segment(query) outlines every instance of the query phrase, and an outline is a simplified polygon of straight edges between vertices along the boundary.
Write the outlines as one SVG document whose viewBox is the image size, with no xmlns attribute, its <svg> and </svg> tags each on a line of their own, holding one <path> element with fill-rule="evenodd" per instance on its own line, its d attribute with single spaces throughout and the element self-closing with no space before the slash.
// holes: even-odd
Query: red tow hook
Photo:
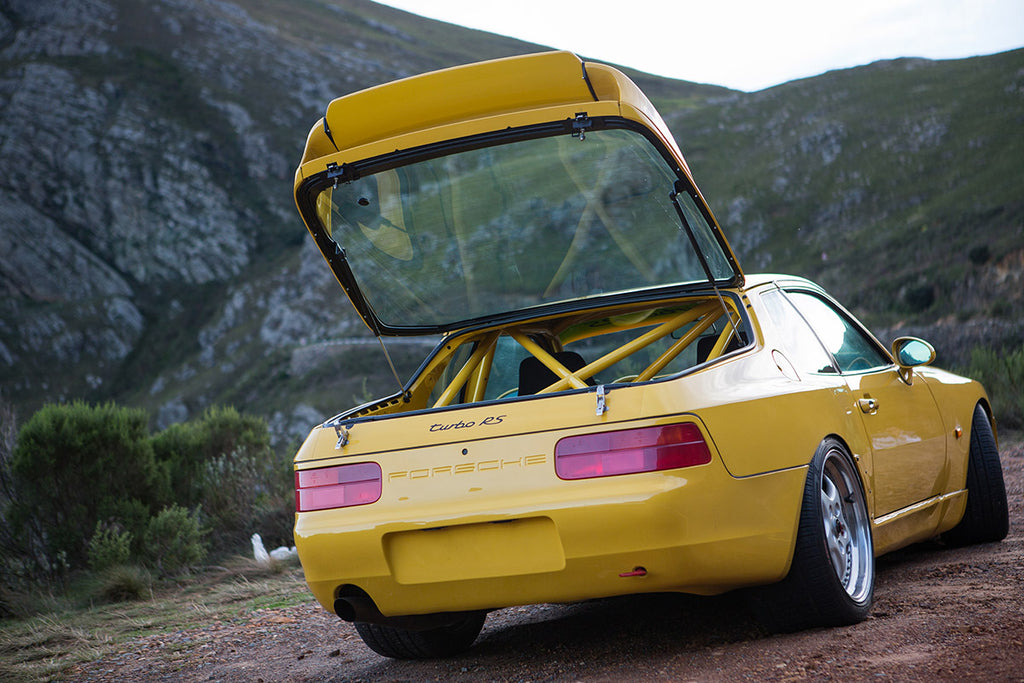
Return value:
<svg viewBox="0 0 1024 683">
<path fill-rule="evenodd" d="M 620 578 L 637 577 L 643 577 L 647 575 L 647 569 L 641 566 L 637 566 L 631 571 L 618 574 Z"/>
</svg>

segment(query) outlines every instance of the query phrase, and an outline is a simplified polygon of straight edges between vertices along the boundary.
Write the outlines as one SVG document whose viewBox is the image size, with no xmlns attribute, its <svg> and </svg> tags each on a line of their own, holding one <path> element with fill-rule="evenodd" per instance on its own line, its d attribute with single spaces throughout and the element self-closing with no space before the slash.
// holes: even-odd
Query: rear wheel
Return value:
<svg viewBox="0 0 1024 683">
<path fill-rule="evenodd" d="M 819 447 L 810 464 L 802 501 L 800 520 L 791 568 L 786 578 L 780 583 L 761 589 L 755 602 L 763 623 L 774 631 L 793 631 L 811 627 L 847 625 L 861 621 L 867 617 L 872 603 L 875 573 L 871 530 L 863 489 L 852 458 L 838 441 L 827 438 Z"/>
<path fill-rule="evenodd" d="M 972 421 L 966 481 L 967 497 L 965 512 L 957 526 L 941 535 L 948 545 L 959 546 L 977 543 L 1001 541 L 1008 534 L 1008 506 L 1000 459 L 993 432 L 986 412 L 979 403 L 975 409 Z"/>
<path fill-rule="evenodd" d="M 399 659 L 429 659 L 450 657 L 468 649 L 479 635 L 486 617 L 486 612 L 479 612 L 445 625 L 424 630 L 411 630 L 380 624 L 356 622 L 355 626 L 364 643 L 372 650 L 383 656 Z"/>
</svg>

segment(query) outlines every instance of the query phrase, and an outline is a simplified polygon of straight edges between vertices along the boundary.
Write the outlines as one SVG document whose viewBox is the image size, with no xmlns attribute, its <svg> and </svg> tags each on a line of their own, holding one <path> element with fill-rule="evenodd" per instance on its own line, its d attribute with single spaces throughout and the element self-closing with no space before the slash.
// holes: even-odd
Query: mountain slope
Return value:
<svg viewBox="0 0 1024 683">
<path fill-rule="evenodd" d="M 396 384 L 375 346 L 337 341 L 367 335 L 309 241 L 291 201 L 291 178 L 307 132 L 333 97 L 426 70 L 544 48 L 421 18 L 361 0 L 152 0 L 69 0 L 61 4 L 0 0 L 0 372 L 3 395 L 27 413 L 46 401 L 85 397 L 147 406 L 162 426 L 225 402 L 268 417 L 281 437 L 300 435 L 313 421 Z M 1024 51 L 954 62 L 898 61 L 832 73 L 751 94 L 631 73 L 664 113 L 747 271 L 778 269 L 815 277 L 877 325 L 929 324 L 952 315 L 981 342 L 1019 342 L 1022 236 L 1021 124 L 1024 113 Z M 425 347 L 409 344 L 391 347 L 400 368 L 415 367 Z M 949 347 L 962 357 L 967 341 Z"/>
<path fill-rule="evenodd" d="M 1024 180 L 1021 170 L 1024 148 L 1024 49 L 991 56 L 940 62 L 912 59 L 888 61 L 793 82 L 753 94 L 739 94 L 669 117 L 700 183 L 748 271 L 770 269 L 799 273 L 818 281 L 852 307 L 884 338 L 903 332 L 922 334 L 937 344 L 940 364 L 965 363 L 973 345 L 1016 346 L 1024 341 L 1020 322 L 1024 289 Z"/>
</svg>

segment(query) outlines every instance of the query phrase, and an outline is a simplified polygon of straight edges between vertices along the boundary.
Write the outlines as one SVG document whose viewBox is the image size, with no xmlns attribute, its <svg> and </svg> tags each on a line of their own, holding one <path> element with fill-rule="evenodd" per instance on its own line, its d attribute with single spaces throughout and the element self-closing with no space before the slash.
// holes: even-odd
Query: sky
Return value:
<svg viewBox="0 0 1024 683">
<path fill-rule="evenodd" d="M 752 92 L 795 79 L 897 57 L 956 58 L 995 53 L 1024 46 L 1024 0 L 699 0 L 634 0 L 570 2 L 547 0 L 508 0 L 496 4 L 482 0 L 376 0 L 381 3 L 440 20 L 574 52 L 583 56 L 665 76 Z"/>
</svg>

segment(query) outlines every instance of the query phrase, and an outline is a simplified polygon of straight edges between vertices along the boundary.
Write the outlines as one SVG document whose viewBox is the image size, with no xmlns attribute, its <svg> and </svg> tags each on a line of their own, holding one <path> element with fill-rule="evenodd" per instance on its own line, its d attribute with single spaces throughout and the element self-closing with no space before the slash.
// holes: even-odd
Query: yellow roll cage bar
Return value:
<svg viewBox="0 0 1024 683">
<path fill-rule="evenodd" d="M 637 375 L 621 381 L 641 382 L 653 379 L 675 358 L 727 313 L 730 319 L 718 335 L 707 359 L 712 360 L 722 356 L 735 334 L 740 320 L 738 312 L 728 303 L 724 309 L 722 300 L 712 299 L 681 312 L 672 312 L 660 323 L 642 317 L 635 323 L 615 327 L 615 331 L 633 328 L 652 328 L 575 371 L 571 370 L 523 330 L 513 326 L 505 329 L 488 331 L 479 336 L 467 338 L 463 343 L 474 343 L 476 347 L 434 403 L 433 408 L 445 407 L 453 404 L 466 387 L 464 402 L 475 402 L 483 399 L 499 336 L 504 333 L 508 335 L 558 377 L 556 381 L 536 393 L 540 394 L 588 387 L 587 380 L 604 370 L 691 323 L 692 327 Z M 609 331 L 573 333 L 573 327 L 559 339 L 559 343 L 567 343 Z"/>
</svg>

